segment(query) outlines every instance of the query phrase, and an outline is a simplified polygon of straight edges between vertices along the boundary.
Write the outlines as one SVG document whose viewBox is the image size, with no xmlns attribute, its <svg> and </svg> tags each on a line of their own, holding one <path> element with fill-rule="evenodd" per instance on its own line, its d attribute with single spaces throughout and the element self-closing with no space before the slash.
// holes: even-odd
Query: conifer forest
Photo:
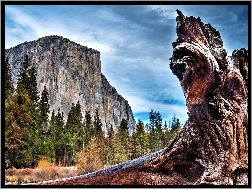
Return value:
<svg viewBox="0 0 252 189">
<path fill-rule="evenodd" d="M 75 105 L 73 102 L 65 123 L 64 119 L 64 115 L 59 108 L 50 112 L 50 108 L 48 96 L 48 90 L 46 86 L 40 95 L 38 91 L 36 77 L 36 70 L 32 65 L 27 55 L 25 55 L 20 68 L 18 78 L 17 85 L 14 89 L 8 57 L 5 61 L 5 161 L 5 169 L 12 168 L 36 168 L 40 160 L 45 159 L 52 164 L 63 166 L 74 166 L 78 169 L 79 173 L 86 173 L 112 165 L 139 157 L 149 153 L 157 151 L 165 147 L 174 139 L 181 129 L 181 125 L 175 113 L 171 121 L 163 122 L 161 114 L 157 111 L 151 110 L 149 114 L 149 121 L 146 125 L 140 120 L 138 120 L 133 131 L 129 131 L 127 120 L 122 119 L 119 126 L 110 125 L 106 133 L 104 131 L 104 126 L 99 117 L 99 109 L 96 109 L 94 116 L 88 111 L 82 114 L 79 100 Z"/>
</svg>

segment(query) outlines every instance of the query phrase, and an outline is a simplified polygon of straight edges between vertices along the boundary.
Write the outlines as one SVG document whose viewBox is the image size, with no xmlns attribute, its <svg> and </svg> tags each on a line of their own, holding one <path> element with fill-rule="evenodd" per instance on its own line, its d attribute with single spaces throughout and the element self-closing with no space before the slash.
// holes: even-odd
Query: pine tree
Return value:
<svg viewBox="0 0 252 189">
<path fill-rule="evenodd" d="M 36 68 L 32 66 L 29 58 L 28 55 L 25 55 L 24 57 L 24 61 L 22 62 L 21 67 L 19 71 L 18 82 L 17 84 L 19 85 L 23 85 L 29 96 L 29 97 L 36 107 L 39 99 L 37 84 L 37 78 L 36 80 L 37 73 Z"/>
<path fill-rule="evenodd" d="M 22 62 L 18 77 L 17 88 L 24 88 L 26 91 L 31 101 L 30 105 L 30 109 L 31 121 L 28 129 L 30 134 L 29 135 L 27 139 L 26 160 L 33 168 L 38 161 L 39 155 L 38 149 L 39 147 L 38 140 L 38 133 L 40 122 L 39 118 L 40 119 L 38 107 L 38 93 L 36 75 L 36 69 L 32 66 L 28 57 L 28 55 L 24 55 L 24 61 Z"/>
<path fill-rule="evenodd" d="M 97 108 L 95 111 L 94 122 L 93 121 L 95 136 L 98 136 L 102 134 L 102 125 L 101 121 L 99 117 L 99 113 Z"/>
<path fill-rule="evenodd" d="M 68 116 L 68 118 L 66 124 L 66 129 L 70 137 L 72 138 L 74 145 L 73 151 L 69 152 L 72 156 L 73 160 L 78 152 L 82 149 L 83 135 L 84 135 L 82 127 L 82 119 L 83 119 L 81 111 L 81 106 L 79 102 L 79 100 L 76 105 L 73 102 Z"/>
<path fill-rule="evenodd" d="M 44 88 L 42 92 L 41 97 L 39 104 L 40 120 L 39 125 L 40 123 L 40 136 L 43 138 L 47 134 L 48 130 L 49 115 L 48 115 L 50 112 L 49 98 L 47 97 L 49 96 L 48 92 L 46 88 L 46 86 L 44 86 Z"/>
<path fill-rule="evenodd" d="M 169 142 L 169 126 L 168 126 L 166 121 L 165 120 L 164 129 L 164 142 L 165 146 L 168 146 Z"/>
<path fill-rule="evenodd" d="M 138 148 L 137 143 L 136 134 L 135 130 L 133 130 L 132 135 L 130 137 L 131 144 L 130 147 L 130 155 L 131 159 L 135 159 L 135 158 L 139 157 L 138 154 L 139 149 Z"/>
<path fill-rule="evenodd" d="M 8 97 L 10 95 L 14 92 L 14 88 L 11 76 L 11 71 L 10 67 L 9 60 L 7 57 L 5 60 L 5 99 L 4 97 L 5 101 Z"/>
<path fill-rule="evenodd" d="M 127 121 L 123 118 L 119 126 L 117 135 L 121 143 L 125 150 L 125 154 L 127 157 L 127 159 L 130 159 L 130 141 L 129 130 Z"/>
<path fill-rule="evenodd" d="M 61 113 L 59 108 L 57 114 L 55 117 L 55 120 L 54 122 L 54 117 L 51 118 L 51 124 L 53 124 L 55 122 L 55 127 L 54 132 L 55 132 L 53 136 L 54 136 L 54 141 L 53 139 L 55 154 L 55 163 L 58 164 L 65 164 L 63 163 L 64 159 L 64 155 L 66 143 L 67 142 L 62 139 L 65 139 L 64 119 L 64 115 L 62 111 Z"/>
<path fill-rule="evenodd" d="M 155 113 L 152 109 L 151 112 L 149 114 L 149 118 L 150 122 L 147 126 L 147 130 L 149 131 L 149 140 L 150 148 L 151 152 L 155 152 L 156 150 L 156 134 L 155 125 L 156 111 Z"/>
<path fill-rule="evenodd" d="M 178 118 L 177 120 L 175 113 L 172 119 L 172 122 L 171 129 L 174 129 L 180 127 L 180 123 Z"/>
<path fill-rule="evenodd" d="M 168 130 L 168 126 L 166 121 L 165 120 L 164 129 L 164 130 Z"/>
<path fill-rule="evenodd" d="M 25 158 L 26 149 L 27 145 L 27 141 L 29 134 L 29 125 L 31 121 L 31 117 L 29 109 L 31 102 L 27 93 L 25 89 L 21 86 L 6 100 L 5 105 L 5 159 L 8 163 L 9 166 L 13 166 L 17 168 L 24 167 L 28 167 L 27 162 Z"/>
<path fill-rule="evenodd" d="M 38 94 L 39 94 L 38 92 L 37 81 L 36 76 L 37 78 L 37 73 L 36 68 L 32 66 L 28 71 L 29 77 L 29 94 L 30 98 L 36 107 L 38 106 L 39 97 Z"/>
<path fill-rule="evenodd" d="M 106 144 L 105 148 L 106 152 L 105 151 L 106 155 L 106 165 L 112 165 L 114 161 L 113 150 L 115 139 L 115 132 L 112 125 L 111 124 L 108 130 L 108 135 L 106 139 Z"/>
<path fill-rule="evenodd" d="M 48 135 L 50 135 L 50 137 L 51 137 L 54 142 L 56 138 L 56 130 L 57 126 L 56 123 L 57 125 L 56 121 L 56 117 L 54 109 L 52 111 L 51 118 L 49 122 L 49 128 Z"/>
<path fill-rule="evenodd" d="M 148 132 L 149 130 L 149 141 L 151 152 L 154 152 L 163 148 L 164 146 L 164 135 L 162 123 L 162 118 L 160 113 L 155 111 L 155 113 L 152 109 L 151 112 L 149 114 L 149 118 L 150 122 L 147 126 Z"/>
<path fill-rule="evenodd" d="M 30 59 L 29 61 L 28 55 L 25 55 L 24 57 L 24 61 L 22 62 L 21 67 L 19 71 L 18 80 L 17 84 L 18 86 L 23 85 L 23 86 L 26 90 L 29 96 L 30 96 L 29 91 L 30 91 L 29 88 L 29 82 L 30 82 L 28 70 L 31 66 Z"/>
<path fill-rule="evenodd" d="M 150 152 L 149 146 L 149 142 L 147 133 L 145 131 L 144 127 L 144 123 L 139 119 L 137 124 L 136 127 L 136 131 L 135 135 L 136 141 L 136 156 L 139 157 L 144 155 Z"/>
<path fill-rule="evenodd" d="M 83 129 L 84 133 L 83 138 L 83 144 L 84 148 L 88 145 L 91 140 L 91 139 L 94 135 L 94 129 L 93 124 L 92 117 L 90 113 L 90 111 L 86 111 L 85 114 L 85 118 L 83 124 Z"/>
<path fill-rule="evenodd" d="M 130 159 L 130 151 L 129 147 L 130 143 L 129 139 L 125 137 L 125 139 L 123 142 L 123 135 L 118 132 L 115 135 L 115 136 L 112 149 L 112 156 L 113 154 L 112 164 L 115 164 L 123 162 Z M 118 130 L 120 130 L 119 127 Z"/>
<path fill-rule="evenodd" d="M 159 110 L 156 114 L 155 121 L 156 138 L 156 147 L 155 151 L 159 150 L 163 148 L 164 148 L 164 135 L 162 127 L 162 122 L 161 113 L 160 115 Z"/>
<path fill-rule="evenodd" d="M 31 117 L 31 121 L 29 125 L 29 132 L 27 149 L 26 156 L 27 160 L 31 166 L 32 167 L 34 168 L 37 164 L 40 158 L 40 154 L 41 154 L 38 149 L 39 149 L 40 141 L 39 143 L 40 138 L 39 133 L 39 113 L 32 101 L 31 103 L 30 110 Z"/>
<path fill-rule="evenodd" d="M 75 124 L 76 132 L 75 130 L 76 136 L 76 145 L 75 150 L 77 151 L 81 151 L 79 150 L 83 149 L 83 138 L 84 134 L 82 126 L 83 126 L 83 117 L 82 115 L 80 102 L 78 101 L 75 107 L 75 114 L 76 120 Z"/>
<path fill-rule="evenodd" d="M 177 120 L 175 113 L 172 119 L 172 122 L 169 121 L 169 128 L 171 128 L 169 131 L 168 128 L 165 132 L 165 134 L 164 139 L 165 137 L 165 142 L 166 146 L 170 144 L 178 134 L 180 132 L 181 126 L 179 120 L 178 118 Z"/>
<path fill-rule="evenodd" d="M 95 112 L 93 124 L 94 128 L 94 135 L 96 138 L 98 142 L 98 146 L 100 150 L 99 152 L 100 156 L 100 157 L 105 165 L 106 163 L 106 151 L 105 147 L 106 143 L 104 133 L 102 129 L 102 124 L 101 120 L 99 116 L 99 112 L 97 108 L 95 111 Z"/>
</svg>

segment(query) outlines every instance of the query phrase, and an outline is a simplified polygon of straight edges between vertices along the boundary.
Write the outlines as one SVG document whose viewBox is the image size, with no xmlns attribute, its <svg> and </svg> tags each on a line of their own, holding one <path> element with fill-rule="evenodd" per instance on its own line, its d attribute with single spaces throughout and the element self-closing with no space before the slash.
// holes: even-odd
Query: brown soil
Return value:
<svg viewBox="0 0 252 189">
<path fill-rule="evenodd" d="M 193 185 L 194 183 L 192 179 L 188 178 L 186 179 L 181 176 L 178 172 L 174 172 L 170 175 L 162 173 L 156 173 L 139 168 L 133 168 L 127 170 L 109 174 L 104 174 L 88 177 L 89 178 L 71 180 L 63 181 L 58 181 L 46 182 L 40 184 L 43 185 Z"/>
</svg>

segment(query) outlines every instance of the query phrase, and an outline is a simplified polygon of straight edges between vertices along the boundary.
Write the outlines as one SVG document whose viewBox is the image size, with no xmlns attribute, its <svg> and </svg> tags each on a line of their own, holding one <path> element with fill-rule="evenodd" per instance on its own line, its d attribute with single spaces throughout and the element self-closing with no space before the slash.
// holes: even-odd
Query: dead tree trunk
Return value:
<svg viewBox="0 0 252 189">
<path fill-rule="evenodd" d="M 248 184 L 248 51 L 244 49 L 234 51 L 232 57 L 228 59 L 220 34 L 209 24 L 203 24 L 199 18 L 190 17 L 186 17 L 177 9 L 177 40 L 173 44 L 174 51 L 171 60 L 170 67 L 172 71 L 179 79 L 184 93 L 189 114 L 189 118 L 180 134 L 166 150 L 163 154 L 151 162 L 147 163 L 144 167 L 153 171 L 161 171 L 171 174 L 176 172 L 184 177 L 194 177 L 194 184 L 232 184 L 236 185 L 241 184 Z M 195 169 L 195 172 L 190 171 Z"/>
</svg>

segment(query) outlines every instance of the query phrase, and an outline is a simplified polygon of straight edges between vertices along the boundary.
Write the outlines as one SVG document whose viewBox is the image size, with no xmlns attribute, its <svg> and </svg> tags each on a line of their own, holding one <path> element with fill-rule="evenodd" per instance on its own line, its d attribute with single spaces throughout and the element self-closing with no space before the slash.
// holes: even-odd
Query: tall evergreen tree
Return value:
<svg viewBox="0 0 252 189">
<path fill-rule="evenodd" d="M 43 138 L 47 134 L 48 130 L 49 115 L 50 111 L 49 99 L 48 96 L 49 96 L 48 92 L 46 88 L 46 86 L 44 86 L 44 88 L 42 92 L 41 97 L 39 104 L 40 120 L 40 136 Z"/>
<path fill-rule="evenodd" d="M 67 130 L 71 133 L 74 133 L 76 129 L 75 126 L 77 125 L 75 124 L 77 120 L 76 121 L 75 109 L 75 105 L 73 102 L 72 105 L 68 114 L 68 118 L 66 122 L 66 126 Z"/>
<path fill-rule="evenodd" d="M 36 107 L 39 99 L 37 84 L 37 78 L 36 80 L 37 73 L 36 68 L 32 66 L 32 65 L 28 56 L 29 55 L 25 55 L 19 71 L 18 82 L 17 84 L 19 85 L 23 85 L 23 86 L 26 90 L 31 100 L 34 104 Z"/>
<path fill-rule="evenodd" d="M 57 127 L 55 110 L 53 109 L 52 111 L 51 118 L 49 122 L 49 129 L 48 133 L 54 142 L 56 138 L 56 129 Z"/>
<path fill-rule="evenodd" d="M 12 94 L 14 92 L 14 88 L 11 76 L 11 71 L 10 67 L 9 60 L 7 57 L 5 60 L 5 99 L 4 97 L 5 101 L 11 93 Z"/>
<path fill-rule="evenodd" d="M 138 153 L 138 147 L 137 149 L 138 145 L 137 147 L 136 135 L 135 130 L 133 130 L 132 135 L 130 137 L 131 144 L 130 147 L 130 159 L 134 159 L 138 157 L 139 157 L 137 153 Z"/>
<path fill-rule="evenodd" d="M 22 61 L 21 67 L 19 71 L 18 80 L 17 85 L 18 83 L 18 87 L 19 85 L 23 85 L 23 86 L 27 91 L 27 92 L 30 97 L 29 91 L 29 87 L 30 83 L 29 85 L 30 80 L 29 77 L 29 72 L 28 74 L 29 69 L 31 66 L 30 59 L 29 61 L 28 55 L 25 55 L 24 58 L 23 63 Z"/>
<path fill-rule="evenodd" d="M 28 143 L 26 151 L 26 155 L 27 161 L 30 161 L 30 163 L 33 167 L 38 161 L 39 155 L 38 150 L 39 146 L 38 141 L 38 133 L 40 122 L 39 124 L 40 119 L 38 107 L 38 93 L 36 75 L 36 69 L 32 66 L 27 54 L 24 57 L 24 61 L 22 62 L 21 67 L 19 71 L 18 81 L 17 84 L 17 88 L 21 88 L 20 87 L 25 89 L 31 101 L 30 108 L 31 122 L 30 122 L 28 130 L 29 130 Z"/>
<path fill-rule="evenodd" d="M 64 119 L 64 115 L 62 111 L 61 113 L 59 108 L 58 111 L 54 119 L 54 116 L 51 117 L 51 123 L 53 126 L 55 122 L 55 127 L 53 137 L 54 135 L 54 141 L 53 139 L 55 154 L 55 163 L 58 164 L 64 164 L 63 162 L 64 156 L 64 152 L 65 148 L 64 148 L 66 145 L 66 141 L 62 140 L 65 138 Z"/>
<path fill-rule="evenodd" d="M 71 109 L 70 109 L 66 123 L 64 130 L 65 130 L 65 137 L 64 139 L 69 142 L 67 142 L 65 148 L 65 155 L 67 155 L 68 163 L 66 164 L 70 164 L 74 163 L 72 162 L 74 154 L 76 143 L 76 134 L 77 130 L 76 126 L 77 118 L 75 112 L 75 108 L 76 108 L 74 103 L 72 103 Z"/>
<path fill-rule="evenodd" d="M 5 159 L 9 166 L 13 166 L 17 168 L 28 167 L 26 159 L 27 140 L 29 135 L 29 126 L 31 119 L 31 117 L 29 109 L 31 102 L 27 93 L 25 89 L 21 85 L 5 102 Z"/>
<path fill-rule="evenodd" d="M 169 121 L 169 127 L 170 129 L 165 130 L 165 134 L 164 139 L 165 137 L 165 142 L 166 146 L 170 144 L 178 134 L 180 132 L 181 126 L 179 120 L 178 118 L 177 120 L 175 113 L 172 119 L 172 122 Z"/>
<path fill-rule="evenodd" d="M 156 134 L 155 125 L 156 111 L 155 113 L 152 109 L 150 113 L 149 114 L 149 118 L 150 122 L 151 123 L 147 124 L 147 129 L 149 132 L 149 140 L 150 148 L 151 152 L 155 152 L 156 150 Z"/>
<path fill-rule="evenodd" d="M 83 119 L 81 111 L 81 106 L 79 102 L 79 100 L 76 105 L 73 102 L 70 110 L 66 124 L 66 128 L 68 133 L 69 131 L 69 136 L 73 138 L 72 139 L 74 143 L 74 147 L 72 152 L 73 160 L 78 152 L 82 149 L 83 135 L 84 135 L 82 127 L 82 119 Z"/>
<path fill-rule="evenodd" d="M 130 158 L 130 140 L 129 131 L 128 124 L 126 120 L 126 119 L 123 118 L 119 126 L 117 135 L 119 138 L 123 147 L 124 147 L 126 155 L 128 158 L 129 160 Z"/>
<path fill-rule="evenodd" d="M 95 135 L 98 136 L 102 134 L 102 125 L 99 115 L 98 109 L 95 110 L 94 122 L 93 122 Z"/>
<path fill-rule="evenodd" d="M 104 164 L 106 164 L 106 151 L 105 147 L 106 143 L 105 139 L 105 135 L 102 129 L 102 124 L 101 120 L 99 116 L 99 110 L 97 109 L 96 108 L 95 112 L 93 124 L 94 128 L 94 135 L 96 138 L 98 142 L 99 152 L 99 154 Z"/>
<path fill-rule="evenodd" d="M 151 152 L 153 152 L 162 149 L 164 146 L 164 134 L 162 126 L 162 118 L 160 113 L 155 111 L 155 113 L 152 109 L 151 112 L 149 114 L 149 118 L 150 122 L 147 126 L 149 133 L 149 140 Z"/>
<path fill-rule="evenodd" d="M 106 139 L 106 157 L 105 161 L 106 165 L 113 165 L 119 163 L 120 163 L 129 159 L 128 153 L 126 150 L 124 145 L 122 144 L 121 137 L 118 133 L 119 132 L 115 132 L 115 130 L 119 130 L 119 128 L 114 129 L 112 125 L 111 124 L 108 131 L 108 135 Z"/>
<path fill-rule="evenodd" d="M 166 121 L 165 120 L 164 129 L 164 130 L 168 130 L 168 126 Z"/>
<path fill-rule="evenodd" d="M 159 110 L 156 114 L 155 121 L 156 138 L 156 149 L 155 149 L 156 151 L 161 149 L 164 148 L 164 134 L 162 126 L 162 118 L 160 112 L 159 114 Z"/>
<path fill-rule="evenodd" d="M 139 157 L 144 155 L 150 152 L 149 146 L 149 142 L 147 133 L 145 131 L 144 127 L 144 123 L 139 119 L 137 124 L 136 127 L 136 131 L 135 135 L 136 141 L 136 156 Z"/>
<path fill-rule="evenodd" d="M 165 146 L 168 146 L 169 142 L 169 126 L 168 126 L 166 121 L 165 120 L 164 129 L 164 142 Z"/>
<path fill-rule="evenodd" d="M 177 119 L 175 113 L 172 119 L 172 123 L 171 127 L 172 129 L 180 126 L 180 123 L 178 117 Z"/>
<path fill-rule="evenodd" d="M 107 133 L 106 144 L 105 148 L 106 150 L 106 161 L 105 159 L 106 163 L 104 164 L 108 165 L 112 165 L 113 163 L 113 148 L 115 140 L 115 132 L 112 125 L 110 125 L 110 126 Z"/>
<path fill-rule="evenodd" d="M 83 117 L 82 115 L 80 102 L 78 101 L 75 107 L 76 121 L 76 145 L 77 151 L 81 150 L 83 147 L 83 138 L 84 134 L 82 126 L 83 126 Z"/>
<path fill-rule="evenodd" d="M 38 106 L 39 96 L 37 84 L 37 78 L 36 80 L 37 75 L 37 71 L 35 67 L 34 66 L 30 66 L 32 67 L 28 70 L 29 78 L 29 94 L 30 98 L 36 107 Z"/>
<path fill-rule="evenodd" d="M 112 164 L 115 164 L 123 162 L 130 159 L 130 143 L 129 138 L 125 138 L 125 141 L 122 141 L 122 136 L 118 131 L 115 135 L 115 136 L 112 149 L 113 158 L 112 160 Z M 118 129 L 119 131 L 119 128 Z"/>
<path fill-rule="evenodd" d="M 83 144 L 84 148 L 88 145 L 91 140 L 91 139 L 94 135 L 94 129 L 93 124 L 92 117 L 90 113 L 90 111 L 86 111 L 85 114 L 85 118 L 83 124 L 83 129 L 84 133 L 83 138 Z"/>
</svg>

